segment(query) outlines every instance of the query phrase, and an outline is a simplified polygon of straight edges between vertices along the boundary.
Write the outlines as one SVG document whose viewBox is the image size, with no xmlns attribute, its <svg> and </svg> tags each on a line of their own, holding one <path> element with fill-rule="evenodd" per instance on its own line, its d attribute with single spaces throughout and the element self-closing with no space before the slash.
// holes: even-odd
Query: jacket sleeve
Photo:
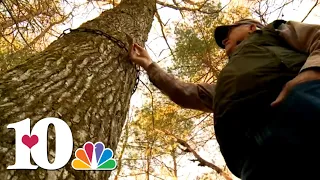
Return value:
<svg viewBox="0 0 320 180">
<path fill-rule="evenodd" d="M 204 83 L 200 84 L 186 83 L 179 80 L 173 77 L 173 75 L 167 73 L 162 69 L 154 62 L 148 66 L 147 71 L 150 80 L 160 91 L 168 96 L 174 102 L 180 106 L 184 108 L 193 109 L 199 110 L 207 112 L 213 112 L 214 84 L 208 84 Z"/>
<path fill-rule="evenodd" d="M 301 71 L 311 68 L 320 67 L 320 25 L 313 24 L 309 24 L 292 21 L 288 21 L 286 24 L 282 24 L 280 30 L 280 36 L 284 37 L 285 40 L 295 49 L 309 54 L 309 56 L 306 61 L 304 65 L 301 69 Z"/>
</svg>

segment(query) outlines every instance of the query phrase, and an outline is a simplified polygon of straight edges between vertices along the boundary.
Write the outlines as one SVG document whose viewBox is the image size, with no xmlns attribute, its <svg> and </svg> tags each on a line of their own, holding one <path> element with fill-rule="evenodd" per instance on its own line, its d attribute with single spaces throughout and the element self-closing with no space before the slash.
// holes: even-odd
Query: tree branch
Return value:
<svg viewBox="0 0 320 180">
<path fill-rule="evenodd" d="M 160 24 L 162 35 L 167 45 L 170 50 L 171 53 L 173 57 L 173 59 L 176 59 L 172 49 L 169 44 L 164 31 L 163 23 L 158 12 L 158 10 L 155 15 L 157 18 Z"/>
<path fill-rule="evenodd" d="M 5 3 L 6 2 L 1 1 L 3 5 L 7 11 L 14 22 L 17 28 L 17 30 L 23 40 L 26 44 L 28 46 L 30 46 L 27 41 L 24 37 L 22 33 L 21 33 L 19 29 L 19 25 L 12 13 Z"/>
<path fill-rule="evenodd" d="M 172 134 L 165 130 L 154 129 L 157 131 L 166 135 L 168 135 L 176 139 L 178 143 L 186 148 L 185 150 L 188 152 L 191 152 L 196 159 L 199 163 L 199 166 L 206 166 L 214 170 L 219 174 L 222 176 L 227 180 L 232 180 L 232 179 L 229 174 L 224 171 L 224 170 L 210 162 L 209 162 L 204 159 L 192 148 L 191 147 L 187 142 Z"/>
<path fill-rule="evenodd" d="M 306 16 L 305 16 L 301 22 L 304 22 L 305 20 L 310 14 L 313 10 L 318 4 L 318 0 L 317 0 L 313 7 L 310 9 Z"/>
<path fill-rule="evenodd" d="M 159 0 L 157 0 L 157 4 L 167 7 L 177 10 L 181 11 L 185 11 L 198 12 L 196 11 L 206 14 L 213 14 L 221 12 L 225 7 L 222 8 L 218 10 L 214 11 L 211 12 L 202 10 L 202 9 L 204 5 L 207 1 L 204 2 L 201 6 L 197 8 L 193 8 L 185 7 L 180 6 L 166 3 Z"/>
</svg>

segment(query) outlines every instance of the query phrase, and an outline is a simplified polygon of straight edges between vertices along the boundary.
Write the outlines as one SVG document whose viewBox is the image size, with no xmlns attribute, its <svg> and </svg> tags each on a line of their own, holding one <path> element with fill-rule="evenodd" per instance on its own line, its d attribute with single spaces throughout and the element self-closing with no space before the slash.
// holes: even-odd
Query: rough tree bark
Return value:
<svg viewBox="0 0 320 180">
<path fill-rule="evenodd" d="M 70 162 L 63 168 L 55 171 L 49 171 L 39 168 L 35 170 L 6 170 L 7 166 L 14 164 L 15 146 L 14 138 L 15 132 L 6 128 L 8 124 L 30 118 L 32 127 L 38 120 L 48 117 L 56 117 L 66 121 L 71 128 L 74 141 L 74 150 L 82 146 L 85 142 L 90 141 L 94 142 L 101 141 L 115 152 L 127 113 L 132 90 L 135 84 L 136 76 L 136 69 L 128 60 L 128 52 L 104 36 L 86 32 L 78 32 L 74 31 L 63 36 L 54 42 L 42 52 L 30 58 L 28 62 L 0 75 L 0 121 L 1 129 L 0 134 L 2 138 L 0 142 L 0 179 L 12 179 L 16 180 L 37 179 L 74 179 L 79 180 L 86 179 L 108 179 L 110 172 L 104 171 L 76 171 L 72 169 Z M 135 38 L 138 43 L 143 44 L 147 39 L 156 9 L 156 0 L 124 0 L 115 8 L 104 12 L 97 18 L 81 25 L 82 28 L 97 29 L 118 38 L 129 47 L 125 34 L 126 33 Z M 54 129 L 50 128 L 48 134 L 49 160 L 54 160 L 55 145 L 54 140 Z"/>
</svg>

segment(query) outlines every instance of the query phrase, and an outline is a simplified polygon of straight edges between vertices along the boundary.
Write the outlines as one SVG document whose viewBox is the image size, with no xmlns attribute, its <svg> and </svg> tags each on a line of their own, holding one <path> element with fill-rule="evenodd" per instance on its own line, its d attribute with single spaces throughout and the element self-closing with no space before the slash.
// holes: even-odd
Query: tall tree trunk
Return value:
<svg viewBox="0 0 320 180">
<path fill-rule="evenodd" d="M 35 170 L 6 170 L 7 166 L 14 164 L 15 146 L 15 131 L 5 127 L 9 124 L 30 118 L 32 127 L 38 120 L 48 117 L 57 117 L 67 122 L 72 131 L 74 143 L 74 150 L 82 146 L 85 142 L 90 141 L 94 142 L 101 141 L 115 152 L 126 117 L 132 90 L 135 84 L 136 76 L 136 71 L 134 67 L 128 60 L 128 54 L 126 50 L 102 35 L 91 33 L 74 31 L 56 40 L 42 52 L 30 58 L 28 62 L 0 75 L 0 121 L 1 129 L 0 134 L 2 138 L 0 142 L 0 179 L 13 179 L 17 180 L 34 179 L 74 179 L 79 180 L 86 179 L 108 179 L 110 171 L 76 171 L 70 166 L 71 159 L 65 167 L 55 171 L 49 171 L 39 168 Z M 82 28 L 97 29 L 115 37 L 126 43 L 126 48 L 129 48 L 125 33 L 129 34 L 142 44 L 146 41 L 152 24 L 154 14 L 156 10 L 156 0 L 123 0 L 116 8 L 106 11 L 95 19 L 81 25 Z M 49 129 L 48 144 L 50 154 L 55 151 L 55 146 L 52 128 Z"/>
<path fill-rule="evenodd" d="M 173 162 L 174 168 L 173 166 L 174 176 L 175 180 L 178 180 L 177 170 L 178 172 L 177 163 L 176 148 L 173 148 L 172 153 L 171 151 L 172 160 L 173 158 Z"/>
<path fill-rule="evenodd" d="M 152 157 L 151 152 L 152 150 L 150 144 L 146 145 L 148 146 L 146 150 L 146 180 L 150 180 L 150 173 L 151 159 L 151 155 Z"/>
</svg>

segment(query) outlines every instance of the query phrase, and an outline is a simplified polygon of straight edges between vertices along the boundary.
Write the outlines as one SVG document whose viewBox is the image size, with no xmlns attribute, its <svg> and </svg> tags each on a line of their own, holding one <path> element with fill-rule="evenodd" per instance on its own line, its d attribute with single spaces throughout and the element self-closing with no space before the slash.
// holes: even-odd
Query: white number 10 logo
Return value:
<svg viewBox="0 0 320 180">
<path fill-rule="evenodd" d="M 30 119 L 26 119 L 22 121 L 8 125 L 7 128 L 11 128 L 15 129 L 15 146 L 16 151 L 15 156 L 15 164 L 6 168 L 8 169 L 37 169 L 39 165 L 42 169 L 52 170 L 59 169 L 67 164 L 72 154 L 73 146 L 73 140 L 71 131 L 69 127 L 63 120 L 56 118 L 49 117 L 41 120 L 36 123 L 30 134 Z M 49 162 L 47 154 L 47 140 L 48 128 L 51 123 L 55 128 L 55 159 L 53 163 Z M 30 161 L 30 153 L 32 158 L 37 165 L 32 165 Z"/>
</svg>

